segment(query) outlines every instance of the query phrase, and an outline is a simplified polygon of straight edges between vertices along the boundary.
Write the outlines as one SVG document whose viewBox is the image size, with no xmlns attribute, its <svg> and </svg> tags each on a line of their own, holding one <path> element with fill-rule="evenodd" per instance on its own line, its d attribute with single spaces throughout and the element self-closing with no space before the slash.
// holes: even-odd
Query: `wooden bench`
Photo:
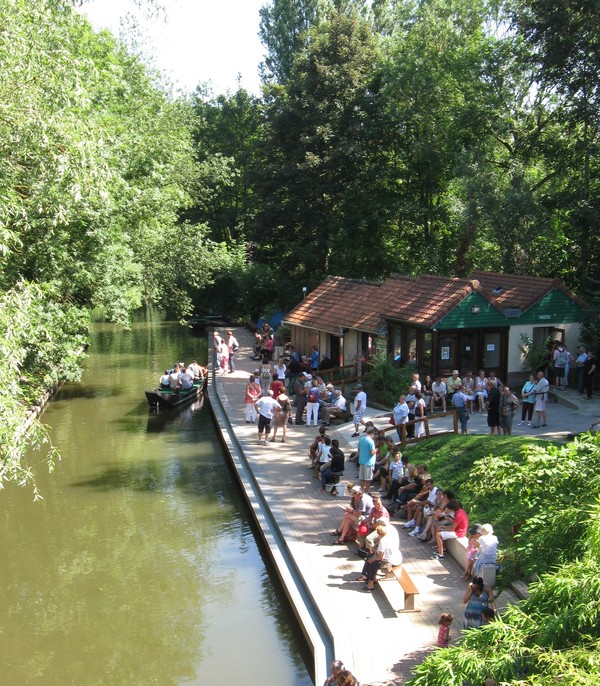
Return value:
<svg viewBox="0 0 600 686">
<path fill-rule="evenodd" d="M 387 572 L 385 577 L 378 577 L 377 581 L 381 589 L 393 608 L 397 613 L 406 612 L 419 612 L 420 610 L 415 608 L 415 597 L 419 592 L 407 571 L 403 565 L 399 565 L 392 568 L 391 572 Z M 395 583 L 393 582 L 397 582 L 401 588 Z"/>
<path fill-rule="evenodd" d="M 344 415 L 340 416 L 332 416 L 330 420 L 330 424 L 339 423 L 346 423 L 352 420 L 353 415 L 348 404 Z"/>
</svg>

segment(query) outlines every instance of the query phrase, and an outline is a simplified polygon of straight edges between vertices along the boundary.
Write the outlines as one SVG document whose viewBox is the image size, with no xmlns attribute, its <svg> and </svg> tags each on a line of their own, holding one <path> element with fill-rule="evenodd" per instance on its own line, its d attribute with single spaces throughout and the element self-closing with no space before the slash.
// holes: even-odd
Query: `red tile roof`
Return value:
<svg viewBox="0 0 600 686">
<path fill-rule="evenodd" d="M 375 333 L 379 321 L 378 306 L 381 302 L 383 284 L 334 276 L 330 276 L 305 297 L 285 318 L 286 323 L 338 334 L 340 326 Z"/>
<path fill-rule="evenodd" d="M 585 303 L 562 285 L 557 279 L 481 271 L 474 271 L 471 276 L 472 280 L 479 282 L 480 290 L 500 311 L 513 308 L 524 312 L 532 306 L 553 289 L 558 289 L 582 307 L 587 307 Z"/>
<path fill-rule="evenodd" d="M 400 276 L 392 277 L 381 283 L 330 276 L 323 282 L 289 313 L 285 319 L 286 323 L 338 334 L 340 326 L 347 328 L 376 333 L 383 318 L 409 322 L 413 324 L 431 328 L 466 297 L 473 289 L 470 281 L 446 277 L 424 275 L 419 277 Z"/>
<path fill-rule="evenodd" d="M 431 275 L 422 275 L 418 277 L 406 277 L 400 276 L 392 277 L 385 282 L 386 297 L 385 302 L 379 304 L 379 311 L 385 318 L 408 322 L 413 324 L 432 328 L 447 314 L 474 290 L 471 281 L 462 279 Z"/>
</svg>

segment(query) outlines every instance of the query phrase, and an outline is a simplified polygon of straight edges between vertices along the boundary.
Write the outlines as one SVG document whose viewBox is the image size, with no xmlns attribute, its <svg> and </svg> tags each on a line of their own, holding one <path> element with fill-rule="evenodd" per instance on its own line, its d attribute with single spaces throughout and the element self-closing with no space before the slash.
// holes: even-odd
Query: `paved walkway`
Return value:
<svg viewBox="0 0 600 686">
<path fill-rule="evenodd" d="M 256 426 L 245 422 L 244 385 L 258 364 L 250 359 L 253 339 L 245 329 L 236 329 L 235 334 L 241 344 L 236 359 L 236 373 L 217 376 L 216 390 L 228 411 L 231 424 L 253 471 L 260 476 L 261 490 L 285 535 L 289 548 L 300 568 L 334 637 L 336 659 L 341 659 L 357 676 L 363 685 L 401 684 L 413 666 L 423 660 L 424 654 L 434 649 L 440 612 L 452 612 L 455 617 L 451 638 L 457 639 L 462 625 L 464 583 L 460 578 L 462 570 L 450 557 L 441 561 L 431 559 L 431 545 L 418 542 L 401 529 L 400 538 L 405 566 L 420 592 L 415 605 L 421 612 L 396 615 L 379 589 L 372 594 L 361 592 L 363 584 L 354 580 L 362 568 L 362 561 L 356 556 L 356 545 L 334 546 L 329 532 L 338 526 L 347 497 L 334 497 L 319 492 L 320 483 L 308 468 L 308 448 L 317 432 L 315 427 L 289 426 L 285 443 L 257 444 Z M 557 394 L 561 403 L 549 403 L 548 427 L 536 430 L 516 425 L 514 433 L 564 439 L 569 433 L 588 430 L 592 418 L 600 409 L 600 401 L 578 401 L 574 391 Z M 330 427 L 329 434 L 338 440 L 347 457 L 357 444 L 351 423 Z M 471 433 L 488 433 L 485 415 L 475 414 L 468 425 Z M 386 426 L 389 412 L 367 410 L 368 417 L 378 426 Z M 344 483 L 355 482 L 355 466 L 351 462 L 346 469 Z M 506 592 L 497 600 L 500 608 L 515 597 Z"/>
</svg>

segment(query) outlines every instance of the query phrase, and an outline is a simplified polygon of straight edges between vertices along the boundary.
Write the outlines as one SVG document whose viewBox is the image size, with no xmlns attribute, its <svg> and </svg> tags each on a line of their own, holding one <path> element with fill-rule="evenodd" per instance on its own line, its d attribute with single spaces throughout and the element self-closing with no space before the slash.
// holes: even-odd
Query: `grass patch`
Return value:
<svg viewBox="0 0 600 686">
<path fill-rule="evenodd" d="M 502 464 L 506 473 L 517 472 L 525 466 L 531 452 L 544 451 L 550 447 L 560 449 L 559 444 L 543 440 L 526 437 L 486 435 L 445 435 L 420 442 L 403 450 L 413 464 L 425 463 L 437 486 L 452 490 L 462 503 L 469 516 L 470 524 L 491 522 L 500 540 L 500 560 L 503 565 L 504 581 L 522 575 L 518 541 L 514 537 L 519 528 L 534 515 L 534 509 L 530 501 L 522 499 L 521 491 L 513 484 L 507 485 L 494 475 L 487 484 L 485 476 L 488 463 Z"/>
</svg>

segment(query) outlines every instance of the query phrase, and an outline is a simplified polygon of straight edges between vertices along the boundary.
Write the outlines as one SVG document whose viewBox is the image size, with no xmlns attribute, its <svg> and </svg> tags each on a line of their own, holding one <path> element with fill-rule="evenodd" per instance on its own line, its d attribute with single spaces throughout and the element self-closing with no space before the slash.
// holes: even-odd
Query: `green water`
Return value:
<svg viewBox="0 0 600 686">
<path fill-rule="evenodd" d="M 63 457 L 52 476 L 45 472 L 37 454 L 32 456 L 43 501 L 33 504 L 31 490 L 12 487 L 0 492 L 0 542 L 2 549 L 0 588 L 0 684 L 4 686 L 51 685 L 242 684 L 250 686 L 311 684 L 305 665 L 306 651 L 288 608 L 271 580 L 217 438 L 208 407 L 194 407 L 157 416 L 150 416 L 143 389 L 154 385 L 164 368 L 179 360 L 206 356 L 206 343 L 177 325 L 141 322 L 125 333 L 105 324 L 95 326 L 82 383 L 64 387 L 42 417 Z"/>
</svg>

